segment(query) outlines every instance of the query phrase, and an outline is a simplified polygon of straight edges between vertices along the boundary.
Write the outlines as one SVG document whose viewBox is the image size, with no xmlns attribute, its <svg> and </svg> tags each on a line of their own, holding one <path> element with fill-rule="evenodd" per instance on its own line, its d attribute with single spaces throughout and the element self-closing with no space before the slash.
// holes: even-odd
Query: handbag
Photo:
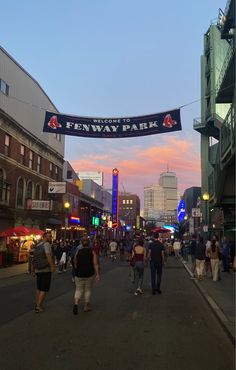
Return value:
<svg viewBox="0 0 236 370">
<path fill-rule="evenodd" d="M 65 264 L 66 262 L 66 252 L 62 252 L 64 253 L 62 255 L 59 263 L 61 264 Z"/>
<path fill-rule="evenodd" d="M 135 265 L 136 260 L 135 259 L 135 254 L 130 260 L 130 266 L 134 267 Z"/>
</svg>

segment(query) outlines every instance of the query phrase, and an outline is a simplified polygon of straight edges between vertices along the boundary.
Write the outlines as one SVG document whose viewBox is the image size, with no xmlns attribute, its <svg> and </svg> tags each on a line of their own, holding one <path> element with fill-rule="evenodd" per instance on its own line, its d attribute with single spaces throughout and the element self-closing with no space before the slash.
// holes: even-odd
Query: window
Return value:
<svg viewBox="0 0 236 370">
<path fill-rule="evenodd" d="M 41 166 L 41 158 L 39 155 L 37 158 L 37 172 L 40 172 Z"/>
<path fill-rule="evenodd" d="M 33 191 L 33 186 L 32 181 L 29 181 L 27 187 L 26 198 L 28 199 L 32 199 Z"/>
<path fill-rule="evenodd" d="M 40 200 L 41 198 L 41 187 L 38 183 L 36 186 L 35 193 L 35 198 L 36 200 Z"/>
<path fill-rule="evenodd" d="M 7 156 L 9 156 L 10 148 L 10 136 L 6 134 L 5 135 L 5 139 L 4 154 Z"/>
<path fill-rule="evenodd" d="M 3 169 L 0 169 L 0 202 L 3 201 L 4 195 L 4 176 Z"/>
<path fill-rule="evenodd" d="M 130 200 L 130 204 L 133 204 L 133 200 Z"/>
<path fill-rule="evenodd" d="M 23 205 L 24 193 L 24 182 L 22 178 L 20 178 L 18 182 L 17 189 L 17 206 L 18 206 L 22 207 Z"/>
<path fill-rule="evenodd" d="M 55 165 L 55 173 L 56 181 L 58 178 L 59 170 L 57 165 L 56 167 Z"/>
<path fill-rule="evenodd" d="M 124 200 L 121 202 L 124 204 L 127 202 Z"/>
<path fill-rule="evenodd" d="M 129 204 L 130 201 L 128 199 L 126 203 Z"/>
<path fill-rule="evenodd" d="M 20 145 L 20 160 L 21 164 L 25 164 L 25 146 L 24 145 Z"/>
<path fill-rule="evenodd" d="M 33 153 L 30 149 L 29 154 L 29 168 L 32 169 L 33 169 Z"/>
<path fill-rule="evenodd" d="M 49 171 L 52 172 L 53 170 L 53 165 L 50 161 L 49 166 Z"/>
<path fill-rule="evenodd" d="M 8 96 L 9 94 L 9 85 L 5 84 L 7 83 L 1 79 L 0 80 L 0 91 L 6 95 Z"/>
</svg>

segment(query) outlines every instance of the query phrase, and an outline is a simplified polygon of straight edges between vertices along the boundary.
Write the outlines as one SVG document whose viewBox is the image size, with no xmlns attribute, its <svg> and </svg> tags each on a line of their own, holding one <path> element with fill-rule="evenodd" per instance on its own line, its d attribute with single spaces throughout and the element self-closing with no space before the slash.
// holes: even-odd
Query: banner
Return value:
<svg viewBox="0 0 236 370">
<path fill-rule="evenodd" d="M 83 117 L 60 114 L 50 112 L 46 112 L 43 130 L 45 132 L 84 137 L 101 138 L 117 138 L 134 137 L 158 134 L 182 130 L 181 129 L 180 109 L 154 114 L 134 117 L 114 118 L 101 118 Z"/>
</svg>

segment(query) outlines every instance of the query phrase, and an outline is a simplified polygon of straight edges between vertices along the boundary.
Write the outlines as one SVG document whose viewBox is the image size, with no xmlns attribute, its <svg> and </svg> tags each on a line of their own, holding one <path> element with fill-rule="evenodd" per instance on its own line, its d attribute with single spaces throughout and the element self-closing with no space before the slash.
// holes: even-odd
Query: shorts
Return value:
<svg viewBox="0 0 236 370">
<path fill-rule="evenodd" d="M 51 272 L 39 272 L 41 273 L 36 273 L 37 285 L 37 290 L 45 292 L 48 292 L 50 288 L 51 278 Z"/>
</svg>

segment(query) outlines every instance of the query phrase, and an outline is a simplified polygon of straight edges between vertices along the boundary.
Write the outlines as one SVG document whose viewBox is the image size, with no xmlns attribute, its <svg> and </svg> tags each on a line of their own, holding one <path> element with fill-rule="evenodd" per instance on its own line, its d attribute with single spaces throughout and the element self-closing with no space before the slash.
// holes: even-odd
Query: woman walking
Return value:
<svg viewBox="0 0 236 370">
<path fill-rule="evenodd" d="M 208 256 L 209 254 L 211 264 L 212 274 L 213 281 L 216 281 L 220 279 L 220 269 L 219 265 L 220 247 L 219 243 L 216 238 L 217 237 L 213 237 L 210 248 L 209 249 Z"/>
<path fill-rule="evenodd" d="M 195 256 L 196 260 L 196 266 L 197 278 L 200 280 L 202 280 L 204 272 L 205 258 L 205 247 L 203 237 L 200 236 L 198 241 L 196 244 Z"/>
<path fill-rule="evenodd" d="M 134 259 L 134 277 L 135 291 L 134 295 L 138 295 L 143 293 L 142 286 L 143 282 L 144 270 L 144 263 L 146 259 L 146 250 L 143 245 L 145 243 L 141 240 L 139 240 L 135 246 L 133 248 L 132 255 L 132 259 Z"/>
<path fill-rule="evenodd" d="M 81 241 L 82 248 L 78 249 L 74 257 L 75 275 L 75 282 L 76 288 L 75 290 L 73 312 L 76 316 L 78 313 L 78 305 L 82 297 L 84 297 L 84 312 L 91 311 L 91 297 L 94 280 L 96 277 L 96 281 L 100 280 L 99 268 L 97 259 L 97 255 L 90 246 L 90 242 L 87 237 L 83 237 Z"/>
</svg>

